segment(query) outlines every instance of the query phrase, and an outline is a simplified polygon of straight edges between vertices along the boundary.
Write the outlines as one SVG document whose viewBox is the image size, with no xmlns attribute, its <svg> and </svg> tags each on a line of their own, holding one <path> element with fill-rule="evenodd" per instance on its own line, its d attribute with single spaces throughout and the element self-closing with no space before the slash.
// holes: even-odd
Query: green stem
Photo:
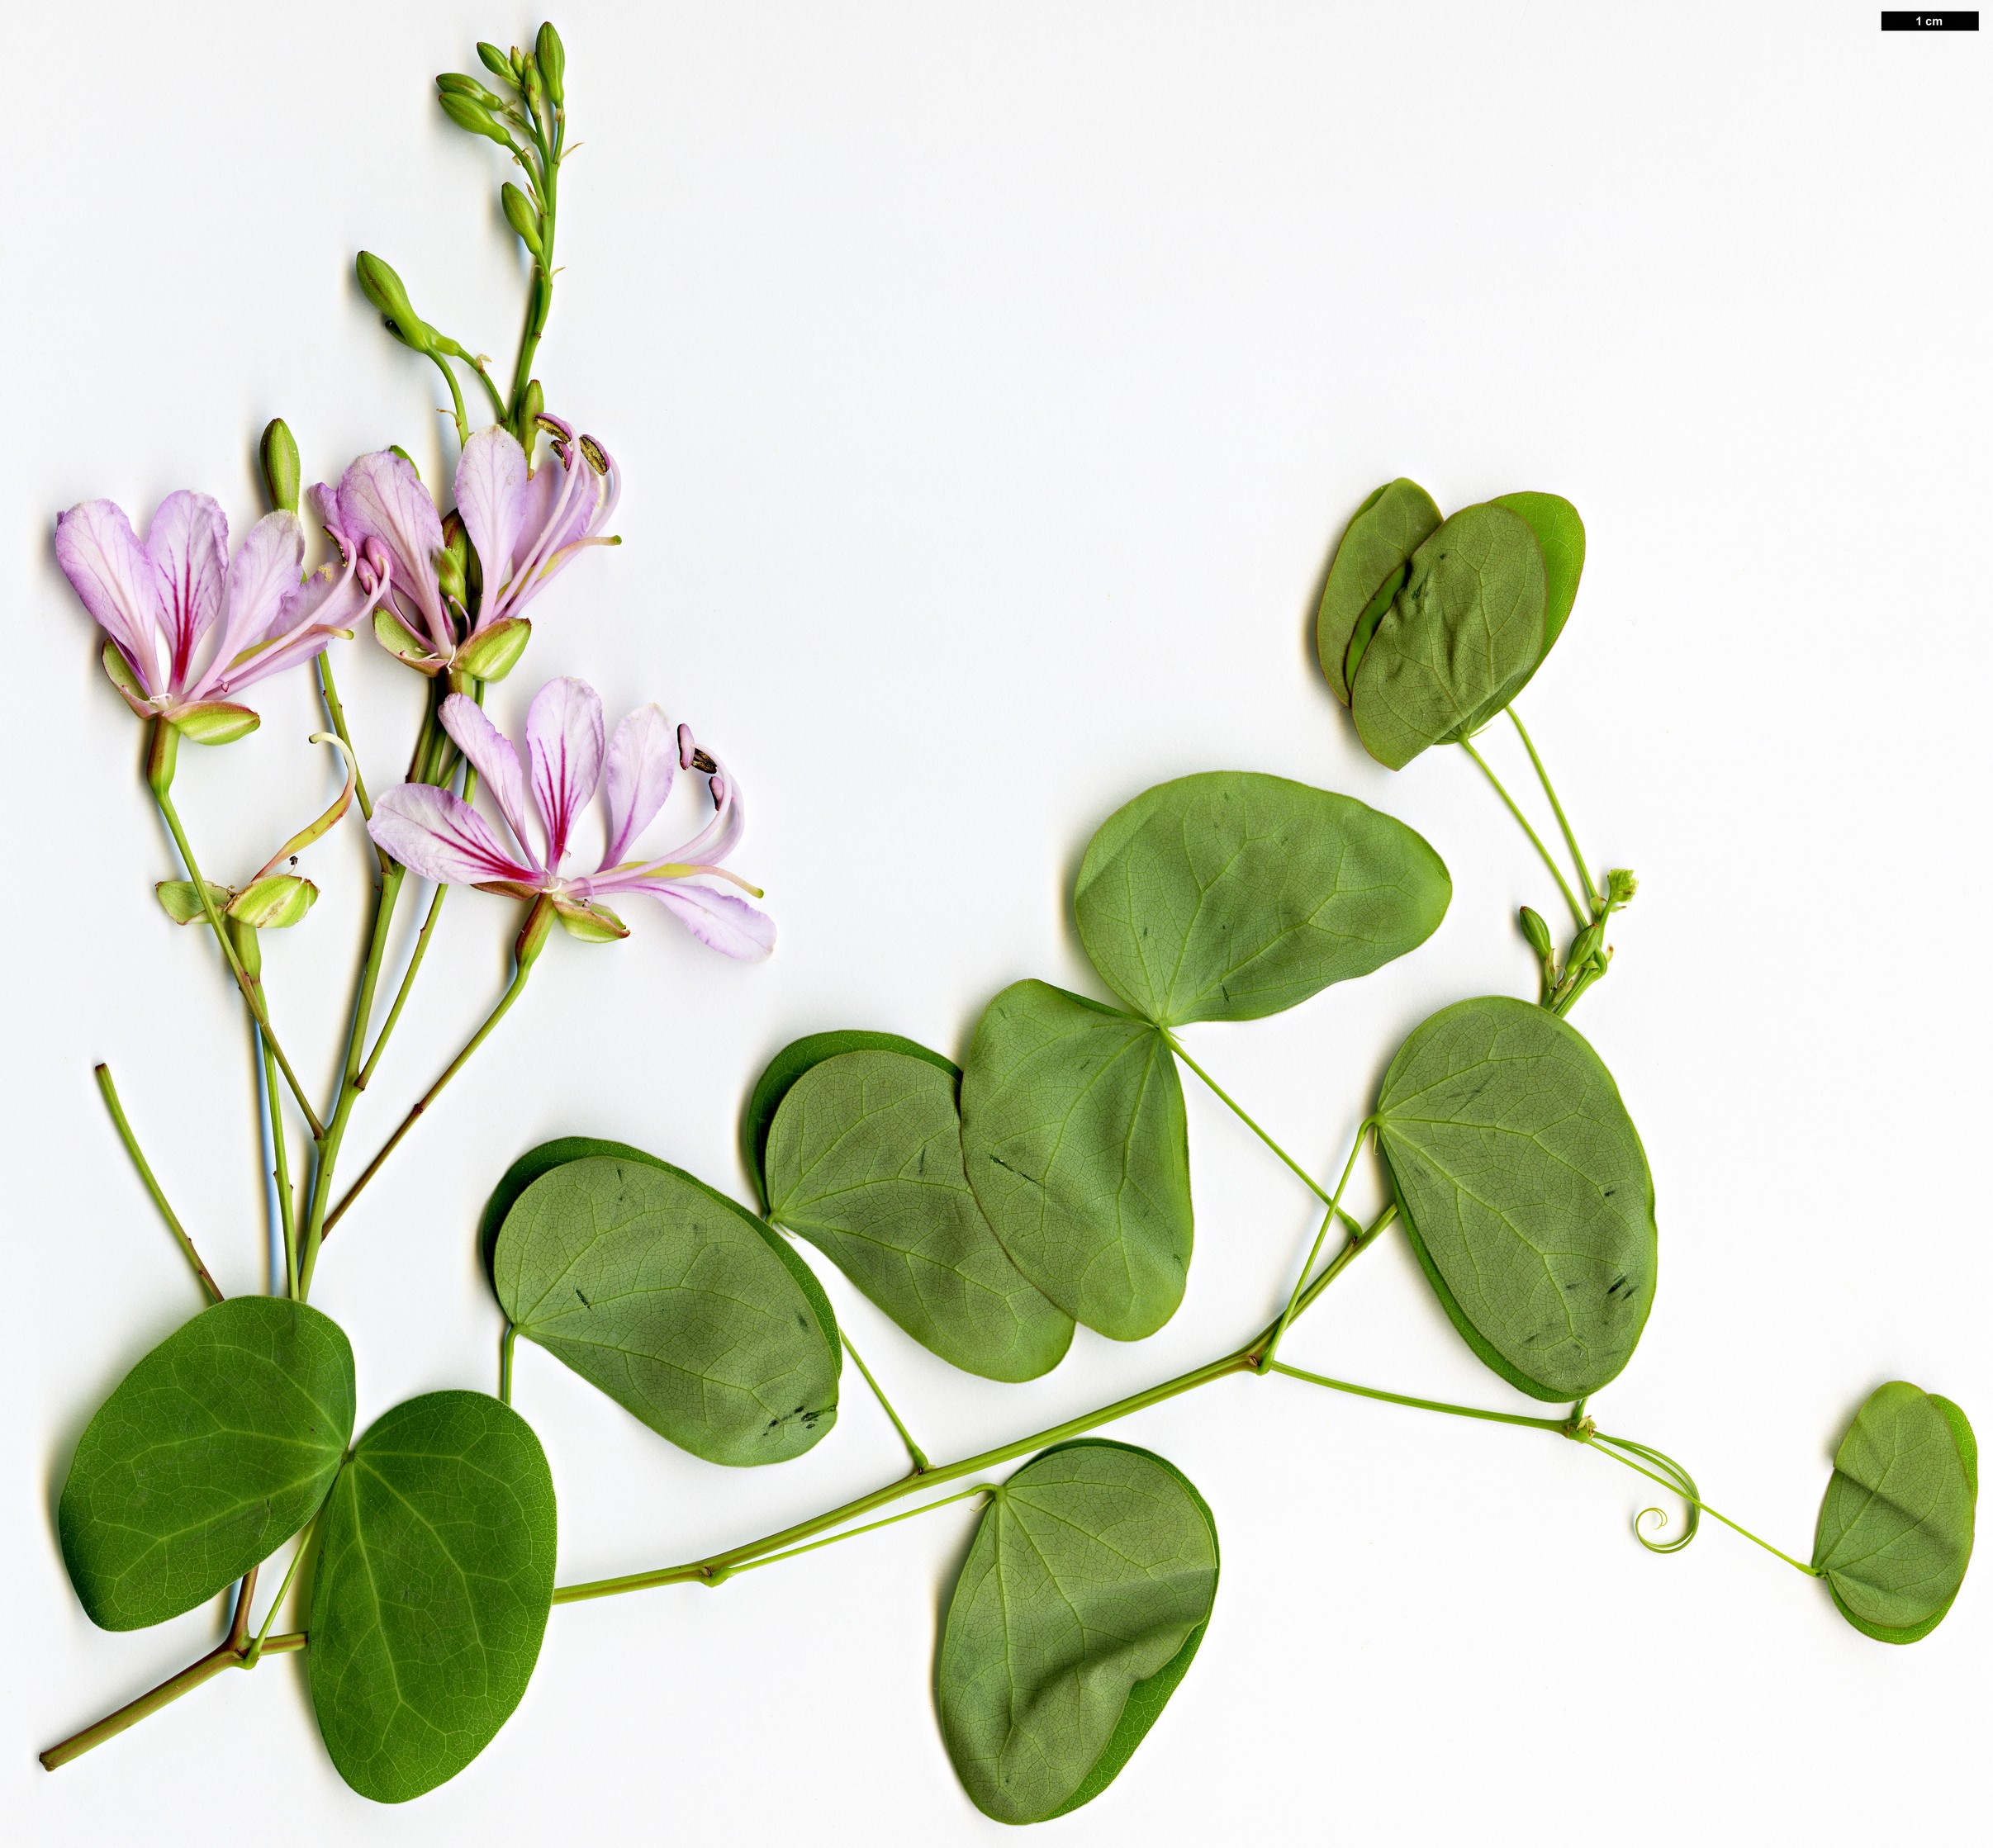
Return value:
<svg viewBox="0 0 1993 1848">
<path fill-rule="evenodd" d="M 316 1139 L 311 1187 L 307 1207 L 300 1276 L 300 1298 L 307 1297 L 327 1222 L 325 1217 L 332 1178 L 350 1115 L 359 1092 L 357 1083 L 363 1048 L 393 915 L 406 877 L 405 869 L 389 860 L 375 893 L 375 913 L 348 1029 L 346 1054 L 329 1127 Z"/>
<path fill-rule="evenodd" d="M 1271 1366 L 1286 1328 L 1298 1311 L 1309 1277 L 1327 1234 L 1338 1218 L 1341 1197 L 1349 1181 L 1365 1138 L 1372 1128 L 1372 1121 L 1367 1119 L 1360 1127 L 1329 1204 L 1327 1212 L 1305 1261 L 1298 1275 L 1289 1298 L 1259 1362 L 1261 1372 Z"/>
<path fill-rule="evenodd" d="M 278 1097 L 275 1064 L 267 1042 L 259 1035 L 259 1045 L 263 1068 L 263 1084 L 273 1159 L 273 1182 L 278 1202 L 284 1249 L 286 1294 L 294 1300 L 298 1296 L 300 1281 L 295 1203 L 291 1190 L 286 1133 Z"/>
<path fill-rule="evenodd" d="M 225 1296 L 203 1262 L 190 1238 L 167 1200 L 129 1125 L 107 1064 L 100 1063 L 94 1068 L 95 1076 L 117 1132 L 153 1201 L 211 1301 L 219 1303 Z"/>
<path fill-rule="evenodd" d="M 198 867 L 167 787 L 154 784 L 155 799 L 183 859 L 211 927 L 268 1048 L 273 1054 L 297 1105 L 316 1138 L 324 1135 L 324 1128 L 270 1025 L 268 1014 L 255 983 L 249 978 L 216 908 L 206 881 Z"/>
<path fill-rule="evenodd" d="M 929 1468 L 928 1459 L 916 1442 L 847 1334 L 840 1328 L 840 1335 L 844 1347 L 906 1447 L 916 1476 L 926 1475 Z"/>
<path fill-rule="evenodd" d="M 1174 1054 L 1291 1170 L 1326 1207 L 1332 1205 L 1331 1198 L 1303 1167 L 1194 1060 L 1173 1034 L 1165 1030 L 1163 1036 Z M 1351 1215 L 1342 1214 L 1342 1220 L 1353 1232 L 1361 1230 L 1360 1225 Z"/>
<path fill-rule="evenodd" d="M 1578 930 L 1583 931 L 1590 922 L 1556 861 L 1492 770 L 1467 739 L 1460 739 L 1460 746 L 1479 766 L 1509 811 L 1537 851 L 1565 898 Z"/>
<path fill-rule="evenodd" d="M 501 1335 L 500 1347 L 498 1396 L 502 1404 L 511 1406 L 515 1351 L 517 1335 L 516 1325 L 507 1319 Z"/>
<path fill-rule="evenodd" d="M 1265 1368 L 1337 1391 L 1403 1406 L 1474 1419 L 1507 1424 L 1568 1434 L 1568 1421 L 1528 1416 L 1431 1400 L 1359 1386 L 1268 1360 Z"/>
<path fill-rule="evenodd" d="M 558 176 L 565 128 L 564 111 L 553 112 L 551 143 L 543 138 L 536 123 L 530 132 L 540 157 L 539 186 L 541 254 L 534 259 L 525 318 L 510 395 L 510 419 L 515 423 L 515 436 L 525 443 L 530 433 L 515 427 L 524 409 L 534 361 L 550 314 L 553 278 Z"/>
<path fill-rule="evenodd" d="M 1114 1421 L 1222 1377 L 1250 1369 L 1252 1349 L 1249 1347 L 1112 1404 L 955 1463 L 932 1467 L 923 1476 L 909 1476 L 814 1518 L 776 1533 L 702 1559 L 652 1571 L 557 1588 L 553 1599 L 556 1604 L 572 1603 L 676 1583 L 714 1582 L 749 1561 L 814 1538 L 922 1489 L 961 1479 Z"/>
<path fill-rule="evenodd" d="M 77 1758 L 196 1689 L 226 1669 L 244 1666 L 244 1651 L 230 1642 L 225 1642 L 211 1653 L 129 1704 L 38 1756 L 45 1770 L 52 1771 Z M 306 1638 L 301 1632 L 271 1637 L 261 1646 L 263 1655 L 296 1651 L 305 1647 Z"/>
<path fill-rule="evenodd" d="M 244 1652 L 242 1665 L 245 1669 L 254 1668 L 265 1650 L 268 1633 L 299 1568 L 316 1538 L 328 1499 L 314 1515 L 303 1534 L 259 1632 Z M 239 1609 L 239 1615 L 246 1616 L 246 1599 Z"/>
<path fill-rule="evenodd" d="M 838 1543 L 889 1526 L 919 1517 L 970 1497 L 994 1493 L 990 1485 L 980 1484 L 918 1507 L 781 1552 L 762 1557 L 733 1568 L 722 1577 L 760 1568 Z M 722 1582 L 717 1576 L 712 1582 Z"/>
<path fill-rule="evenodd" d="M 373 810 L 364 781 L 358 768 L 358 758 L 353 744 L 332 671 L 329 649 L 321 652 L 316 658 L 322 694 L 329 720 L 335 734 L 346 746 L 354 770 L 356 795 L 363 820 L 371 820 Z"/>
<path fill-rule="evenodd" d="M 486 369 L 482 358 L 473 357 L 467 361 L 485 389 L 498 421 L 504 424 L 508 415 L 508 409 L 505 400 Z"/>
<path fill-rule="evenodd" d="M 1529 733 L 1513 705 L 1506 709 L 1523 744 L 1554 813 L 1589 904 L 1595 913 L 1600 909 L 1601 898 L 1590 878 L 1587 861 L 1578 846 L 1573 831 L 1545 768 Z"/>
<path fill-rule="evenodd" d="M 1701 1514 L 1717 1520 L 1810 1578 L 1820 1578 L 1826 1575 L 1791 1557 L 1718 1511 L 1682 1487 L 1681 1482 L 1673 1481 L 1606 1446 L 1625 1444 L 1644 1452 L 1644 1447 L 1631 1446 L 1629 1441 L 1594 1433 L 1580 1439 L 1590 1448 L 1678 1495 Z"/>
<path fill-rule="evenodd" d="M 538 941 L 516 960 L 514 975 L 497 1004 L 431 1087 L 415 1105 L 365 1169 L 322 1222 L 317 1238 L 327 1235 L 403 1140 L 505 1016 L 522 993 L 539 953 Z M 523 946 L 550 908 L 549 900 L 537 900 L 520 940 Z M 316 1258 L 316 1241 L 309 1247 L 309 1257 Z"/>
<path fill-rule="evenodd" d="M 470 432 L 462 394 L 448 360 L 441 354 L 432 352 L 429 356 L 445 380 L 452 399 L 453 420 L 458 434 L 460 449 L 468 443 Z"/>
</svg>

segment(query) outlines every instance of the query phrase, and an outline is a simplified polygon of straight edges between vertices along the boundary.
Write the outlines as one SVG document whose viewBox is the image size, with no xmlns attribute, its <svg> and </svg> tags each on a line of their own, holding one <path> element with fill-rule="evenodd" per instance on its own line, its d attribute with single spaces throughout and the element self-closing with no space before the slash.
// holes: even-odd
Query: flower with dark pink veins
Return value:
<svg viewBox="0 0 1993 1848">
<path fill-rule="evenodd" d="M 296 513 L 275 511 L 258 520 L 230 560 L 226 516 L 213 498 L 181 490 L 160 503 L 142 546 L 122 509 L 106 500 L 83 502 L 58 517 L 55 542 L 57 562 L 105 637 L 105 670 L 136 714 L 165 719 L 200 742 L 225 743 L 255 728 L 259 718 L 234 697 L 255 682 L 309 659 L 366 618 L 379 594 L 352 539 L 329 522 L 342 562 L 303 578 L 304 530 Z"/>
<path fill-rule="evenodd" d="M 559 419 L 541 416 L 553 452 L 534 470 L 520 443 L 501 424 L 479 430 L 464 445 L 455 476 L 458 518 L 477 564 L 482 589 L 472 598 L 462 565 L 448 546 L 444 524 L 412 464 L 392 449 L 363 456 L 349 466 L 337 488 L 315 490 L 345 528 L 360 536 L 386 566 L 387 591 L 375 623 L 377 637 L 399 658 L 429 675 L 453 670 L 487 680 L 501 678 L 514 666 L 530 637 L 531 624 L 520 612 L 583 547 L 620 543 L 603 532 L 619 499 L 619 471 L 605 449 Z"/>
<path fill-rule="evenodd" d="M 774 923 L 745 899 L 698 881 L 723 879 L 758 898 L 762 893 L 720 864 L 740 839 L 745 820 L 737 788 L 722 765 L 696 746 L 688 727 L 672 731 L 655 704 L 628 714 L 605 743 L 602 704 L 592 688 L 576 678 L 550 680 L 532 699 L 525 724 L 529 779 L 515 748 L 469 696 L 451 694 L 440 706 L 442 723 L 497 804 L 513 844 L 509 846 L 473 808 L 450 791 L 425 784 L 403 784 L 380 795 L 368 827 L 375 843 L 419 876 L 442 884 L 470 885 L 525 898 L 546 898 L 569 933 L 592 942 L 626 937 L 629 928 L 601 900 L 625 893 L 647 893 L 673 912 L 698 941 L 737 960 L 759 960 L 773 948 Z M 641 836 L 659 814 L 679 767 L 708 772 L 715 813 L 699 835 L 662 855 L 634 851 Z M 606 847 L 596 870 L 585 873 L 563 870 L 577 822 L 600 787 L 606 796 Z"/>
</svg>

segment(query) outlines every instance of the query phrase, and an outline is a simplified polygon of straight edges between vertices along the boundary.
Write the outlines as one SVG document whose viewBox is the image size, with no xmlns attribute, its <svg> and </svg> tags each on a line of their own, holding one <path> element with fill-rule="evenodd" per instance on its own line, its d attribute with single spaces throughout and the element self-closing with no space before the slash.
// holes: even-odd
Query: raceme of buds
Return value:
<svg viewBox="0 0 1993 1848">
<path fill-rule="evenodd" d="M 259 446 L 259 462 L 266 492 L 273 509 L 296 514 L 299 512 L 301 486 L 301 461 L 297 445 L 282 418 L 271 419 L 263 434 Z"/>
<path fill-rule="evenodd" d="M 536 60 L 549 100 L 556 109 L 563 107 L 565 56 L 563 45 L 552 22 L 543 22 L 539 28 L 536 43 Z"/>
<path fill-rule="evenodd" d="M 1533 675 L 1568 619 L 1583 562 L 1583 528 L 1574 508 L 1557 495 L 1521 492 L 1461 509 L 1443 520 L 1429 494 L 1403 477 L 1372 493 L 1350 522 L 1332 560 L 1317 616 L 1317 645 L 1324 672 L 1338 699 L 1350 706 L 1364 747 L 1388 767 L 1402 768 L 1432 744 L 1466 740 L 1507 706 Z"/>
</svg>

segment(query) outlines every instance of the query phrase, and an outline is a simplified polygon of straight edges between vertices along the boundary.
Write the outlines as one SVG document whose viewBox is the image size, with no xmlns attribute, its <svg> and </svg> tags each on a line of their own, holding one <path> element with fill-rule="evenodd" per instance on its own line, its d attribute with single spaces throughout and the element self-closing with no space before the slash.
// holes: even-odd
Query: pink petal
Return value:
<svg viewBox="0 0 1993 1848">
<path fill-rule="evenodd" d="M 458 509 L 486 576 L 484 613 L 495 618 L 501 587 L 508 577 L 524 512 L 528 474 L 525 453 L 515 438 L 500 424 L 478 430 L 463 447 L 455 477 Z"/>
<path fill-rule="evenodd" d="M 159 583 L 164 628 L 171 650 L 171 670 L 175 687 L 185 685 L 197 647 L 221 612 L 228 563 L 227 521 L 219 505 L 211 497 L 190 490 L 178 490 L 166 498 L 154 513 L 145 547 Z"/>
<path fill-rule="evenodd" d="M 676 768 L 676 752 L 670 727 L 657 707 L 654 704 L 634 710 L 620 723 L 609 744 L 604 774 L 610 835 L 602 865 L 618 865 L 629 846 L 639 836 L 656 817 L 671 792 Z"/>
<path fill-rule="evenodd" d="M 162 623 L 158 576 L 121 508 L 106 500 L 83 502 L 58 517 L 55 547 L 59 564 L 93 619 L 116 642 L 147 693 L 155 696 L 167 689 L 158 643 Z"/>
<path fill-rule="evenodd" d="M 237 552 L 228 571 L 225 616 L 212 652 L 198 680 L 187 690 L 187 698 L 196 700 L 206 697 L 208 689 L 223 681 L 239 656 L 272 637 L 288 593 L 299 590 L 305 543 L 301 522 L 296 514 L 278 510 L 258 521 Z"/>
<path fill-rule="evenodd" d="M 538 869 L 510 860 L 482 818 L 453 793 L 426 784 L 405 784 L 386 791 L 377 800 L 368 831 L 377 846 L 420 877 L 443 884 L 475 884 L 500 880 L 535 884 L 541 876 Z"/>
<path fill-rule="evenodd" d="M 388 555 L 395 590 L 416 615 L 439 652 L 448 652 L 451 639 L 444 614 L 434 562 L 444 544 L 441 521 L 415 469 L 405 460 L 387 450 L 358 457 L 347 470 L 337 490 L 339 528 L 350 543 L 376 539 Z"/>
<path fill-rule="evenodd" d="M 546 822 L 548 836 L 547 868 L 558 870 L 566 852 L 573 823 L 600 783 L 604 753 L 604 721 L 600 700 L 591 687 L 576 678 L 560 678 L 545 684 L 529 707 L 526 730 L 535 800 Z"/>
<path fill-rule="evenodd" d="M 776 930 L 771 919 L 742 898 L 692 884 L 660 884 L 642 887 L 675 913 L 699 941 L 729 957 L 745 961 L 762 960 L 772 950 Z"/>
<path fill-rule="evenodd" d="M 506 822 L 523 852 L 529 860 L 534 852 L 527 821 L 524 779 L 517 751 L 472 699 L 463 694 L 450 694 L 442 702 L 441 716 L 444 727 L 498 802 Z"/>
</svg>

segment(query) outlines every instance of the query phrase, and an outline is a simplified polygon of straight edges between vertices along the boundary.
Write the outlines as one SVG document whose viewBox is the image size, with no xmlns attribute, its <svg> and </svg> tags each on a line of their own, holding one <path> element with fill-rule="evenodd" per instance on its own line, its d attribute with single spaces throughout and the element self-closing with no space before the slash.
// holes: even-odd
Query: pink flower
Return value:
<svg viewBox="0 0 1993 1848">
<path fill-rule="evenodd" d="M 387 573 L 387 599 L 376 633 L 399 657 L 428 675 L 458 668 L 482 678 L 499 678 L 516 660 L 531 631 L 520 612 L 583 547 L 619 543 L 602 533 L 619 498 L 619 471 L 601 445 L 558 419 L 542 417 L 553 451 L 537 470 L 529 470 L 526 450 L 502 425 L 480 429 L 463 448 L 454 480 L 459 515 L 480 566 L 483 586 L 474 618 L 446 585 L 438 564 L 445 543 L 443 523 L 412 465 L 391 450 L 363 456 L 350 465 L 335 490 L 321 486 L 315 491 L 342 526 L 365 542 L 370 565 Z"/>
<path fill-rule="evenodd" d="M 58 517 L 55 543 L 58 562 L 91 616 L 108 637 L 105 665 L 127 702 L 141 717 L 163 716 L 213 742 L 223 742 L 254 727 L 256 714 L 229 701 L 251 684 L 316 656 L 334 636 L 348 637 L 374 604 L 354 546 L 335 529 L 342 567 L 326 566 L 301 581 L 305 533 L 296 514 L 276 511 L 259 520 L 230 561 L 226 517 L 211 497 L 182 490 L 160 503 L 142 547 L 122 509 L 107 500 L 85 501 Z"/>
<path fill-rule="evenodd" d="M 722 765 L 695 746 L 689 727 L 680 727 L 676 741 L 657 706 L 642 707 L 623 719 L 605 749 L 604 709 L 594 689 L 577 678 L 551 680 L 532 699 L 526 726 L 533 812 L 518 753 L 471 698 L 452 694 L 441 704 L 442 722 L 497 803 L 515 846 L 508 846 L 472 807 L 449 791 L 425 784 L 402 784 L 378 798 L 368 829 L 376 844 L 420 876 L 439 884 L 472 885 L 523 898 L 547 897 L 570 933 L 598 942 L 627 936 L 627 926 L 600 900 L 624 892 L 647 893 L 673 912 L 699 941 L 733 958 L 758 960 L 773 948 L 773 922 L 742 898 L 693 881 L 707 877 L 727 880 L 759 898 L 760 892 L 719 864 L 738 841 L 745 822 L 737 790 Z M 662 856 L 631 851 L 665 803 L 677 767 L 710 771 L 715 814 L 702 832 Z M 600 785 L 607 797 L 608 841 L 598 869 L 585 874 L 562 872 L 577 820 Z"/>
</svg>

